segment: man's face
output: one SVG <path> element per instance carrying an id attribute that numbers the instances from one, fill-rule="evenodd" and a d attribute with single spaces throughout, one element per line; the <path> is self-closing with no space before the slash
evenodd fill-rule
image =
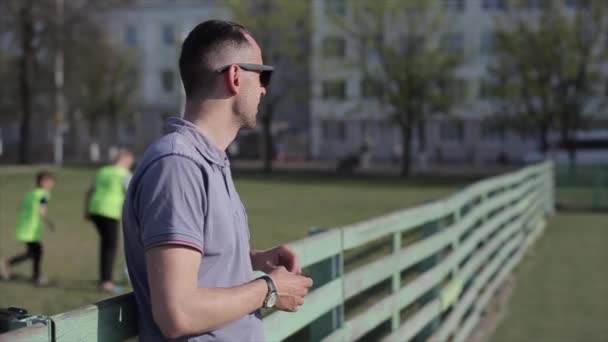
<path id="1" fill-rule="evenodd" d="M 260 73 L 258 72 L 239 69 L 240 77 L 242 81 L 242 89 L 236 102 L 237 116 L 238 114 L 241 128 L 256 128 L 256 117 L 258 112 L 261 99 L 266 93 L 266 88 L 261 85 L 260 78 Z M 247 34 L 246 36 L 252 46 L 247 63 L 248 62 L 254 64 L 263 64 L 262 53 L 260 48 L 253 38 Z"/>

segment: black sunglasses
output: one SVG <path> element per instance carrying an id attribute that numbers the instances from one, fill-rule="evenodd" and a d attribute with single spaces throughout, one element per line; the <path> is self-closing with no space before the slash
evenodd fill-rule
<path id="1" fill-rule="evenodd" d="M 274 67 L 267 65 L 258 64 L 240 63 L 236 63 L 224 66 L 216 70 L 217 73 L 222 73 L 229 69 L 232 65 L 236 65 L 242 69 L 248 71 L 259 72 L 260 76 L 260 82 L 263 87 L 268 87 L 271 79 L 272 73 L 274 71 Z"/>

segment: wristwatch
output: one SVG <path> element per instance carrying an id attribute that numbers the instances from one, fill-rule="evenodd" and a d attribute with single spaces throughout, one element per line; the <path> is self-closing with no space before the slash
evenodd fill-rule
<path id="1" fill-rule="evenodd" d="M 278 296 L 275 284 L 271 277 L 267 275 L 264 275 L 257 279 L 264 279 L 266 282 L 268 287 L 268 291 L 263 303 L 263 307 L 266 308 L 272 308 L 275 304 Z"/>

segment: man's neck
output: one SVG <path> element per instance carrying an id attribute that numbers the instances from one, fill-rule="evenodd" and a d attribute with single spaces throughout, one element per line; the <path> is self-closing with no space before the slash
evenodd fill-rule
<path id="1" fill-rule="evenodd" d="M 214 103 L 208 103 L 207 105 L 203 104 L 196 107 L 189 104 L 186 105 L 186 111 L 184 115 L 184 119 L 192 123 L 201 131 L 219 148 L 224 152 L 227 148 L 235 139 L 239 129 L 232 120 L 230 111 L 222 110 L 222 106 L 214 105 Z"/>

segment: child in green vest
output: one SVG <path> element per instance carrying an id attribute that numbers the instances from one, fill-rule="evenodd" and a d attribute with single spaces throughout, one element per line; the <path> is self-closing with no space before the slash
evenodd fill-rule
<path id="1" fill-rule="evenodd" d="M 85 218 L 93 222 L 100 238 L 99 274 L 100 272 L 99 290 L 121 293 L 124 289 L 114 284 L 112 275 L 114 262 L 118 245 L 120 223 L 126 191 L 131 175 L 130 169 L 134 162 L 133 154 L 124 148 L 119 153 L 113 165 L 102 167 L 96 174 L 94 183 L 91 189 L 87 192 L 85 200 Z"/>
<path id="2" fill-rule="evenodd" d="M 46 219 L 47 207 L 50 196 L 50 192 L 54 186 L 55 182 L 53 174 L 47 171 L 42 171 L 37 174 L 36 179 L 36 188 L 26 194 L 21 204 L 16 229 L 16 239 L 26 244 L 26 252 L 22 254 L 16 255 L 7 260 L 0 260 L 0 278 L 9 280 L 11 275 L 10 269 L 14 266 L 27 260 L 32 259 L 33 263 L 33 269 L 32 280 L 35 285 L 42 286 L 47 284 L 47 280 L 41 275 L 40 268 L 43 253 L 42 242 L 43 232 L 45 224 L 52 230 L 53 228 L 49 221 Z"/>

